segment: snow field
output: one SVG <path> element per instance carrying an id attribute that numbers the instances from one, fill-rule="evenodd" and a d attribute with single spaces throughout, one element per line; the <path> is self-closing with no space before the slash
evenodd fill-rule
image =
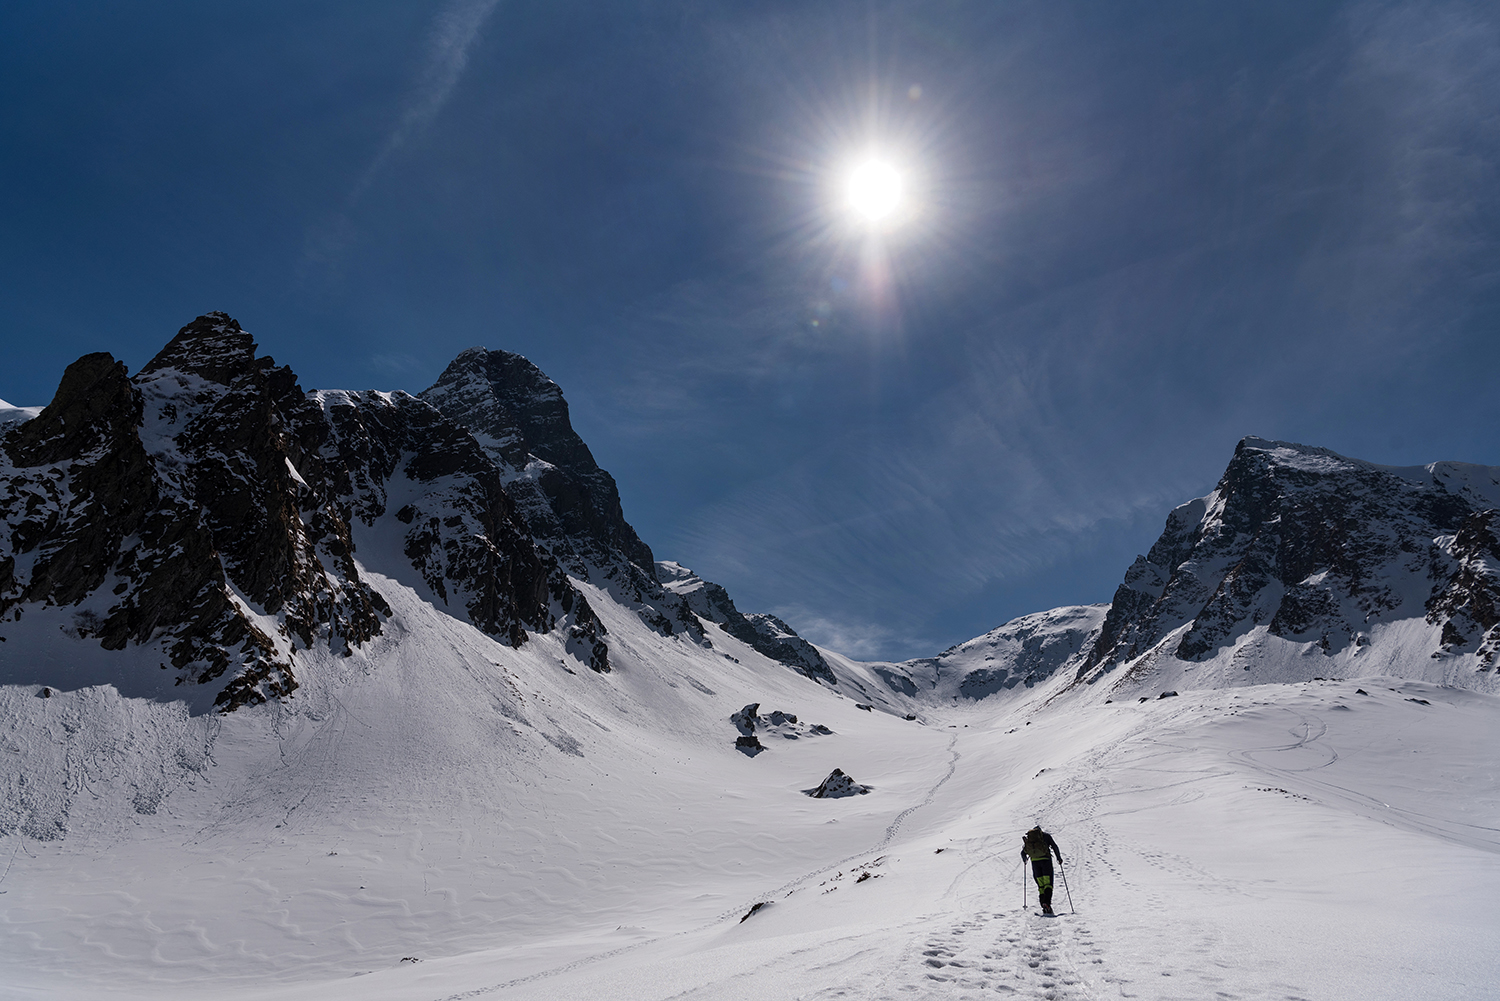
<path id="1" fill-rule="evenodd" d="M 716 653 L 650 634 L 627 611 L 607 624 L 624 635 L 612 675 L 596 676 L 541 636 L 514 652 L 429 607 L 393 581 L 376 579 L 398 610 L 386 636 L 355 656 L 309 662 L 289 711 L 266 709 L 190 721 L 220 727 L 207 752 L 215 764 L 197 783 L 181 778 L 155 816 L 134 809 L 114 772 L 88 773 L 86 759 L 134 761 L 139 771 L 166 746 L 129 738 L 92 750 L 140 704 L 93 688 L 38 699 L 36 688 L 8 687 L 16 769 L 63 804 L 69 836 L 59 841 L 7 838 L 18 860 L 1 886 L 0 939 L 13 989 L 91 996 L 95 991 L 183 995 L 347 977 L 400 963 L 504 945 L 508 968 L 522 971 L 650 935 L 669 934 L 748 909 L 767 877 L 787 881 L 881 839 L 894 814 L 947 766 L 946 735 L 926 732 L 895 742 L 916 724 L 862 711 L 722 636 Z M 753 761 L 734 750 L 730 712 L 757 701 L 833 727 L 835 736 L 781 740 Z M 840 764 L 876 789 L 868 796 L 817 802 L 800 794 Z M 72 720 L 49 731 L 49 716 Z"/>
<path id="2" fill-rule="evenodd" d="M 434 609 L 397 581 L 371 575 L 396 612 L 384 635 L 348 659 L 300 652 L 302 687 L 288 704 L 212 718 L 94 686 L 38 699 L 36 686 L 0 687 L 0 749 L 10 784 L 0 848 L 0 998 L 528 999 L 907 999 L 911 998 L 1456 999 L 1495 997 L 1500 976 L 1500 785 L 1491 750 L 1500 712 L 1497 697 L 1386 677 L 1203 690 L 1147 702 L 1060 691 L 1067 678 L 984 702 L 923 708 L 924 723 L 864 710 L 715 631 L 712 650 L 650 632 L 627 608 L 587 591 L 610 632 L 614 674 L 594 675 L 545 636 L 512 651 Z M 1058 837 L 1076 915 L 1060 879 L 1050 920 L 1023 908 L 1019 834 L 1038 820 Z M 752 701 L 834 729 L 834 736 L 764 739 L 769 750 L 752 759 L 734 750 L 730 714 Z M 874 790 L 866 796 L 817 801 L 802 795 L 837 766 Z"/>

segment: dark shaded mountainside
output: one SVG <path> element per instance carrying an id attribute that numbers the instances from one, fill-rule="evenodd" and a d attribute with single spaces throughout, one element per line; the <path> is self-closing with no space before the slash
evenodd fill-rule
<path id="1" fill-rule="evenodd" d="M 185 326 L 133 379 L 108 353 L 89 354 L 68 367 L 52 402 L 33 418 L 0 423 L 0 638 L 18 639 L 39 622 L 97 650 L 135 653 L 130 668 L 166 670 L 187 701 L 225 711 L 282 697 L 297 688 L 297 652 L 319 644 L 343 653 L 380 635 L 391 608 L 365 574 L 377 572 L 415 586 L 427 599 L 513 647 L 534 632 L 563 631 L 570 654 L 599 673 L 610 671 L 607 633 L 575 580 L 601 587 L 659 632 L 707 646 L 712 640 L 696 609 L 712 609 L 707 620 L 807 676 L 834 683 L 823 657 L 778 621 L 740 615 L 721 587 L 676 573 L 664 587 L 651 552 L 624 519 L 617 488 L 572 428 L 560 389 L 524 357 L 476 348 L 462 353 L 423 394 L 301 390 L 292 371 L 256 354 L 253 338 L 225 313 L 210 313 Z M 0 645 L 0 680 L 46 682 L 20 647 Z"/>
<path id="2" fill-rule="evenodd" d="M 1072 606 L 1024 616 L 934 658 L 871 666 L 858 692 L 889 702 L 976 700 L 1066 677 L 1070 688 L 1143 689 L 1152 679 L 1198 687 L 1386 674 L 1489 692 L 1500 688 L 1500 468 L 1447 461 L 1416 467 L 1387 467 L 1344 457 L 1325 449 L 1251 437 L 1241 441 L 1214 492 L 1173 509 L 1158 542 L 1132 564 L 1108 605 Z"/>

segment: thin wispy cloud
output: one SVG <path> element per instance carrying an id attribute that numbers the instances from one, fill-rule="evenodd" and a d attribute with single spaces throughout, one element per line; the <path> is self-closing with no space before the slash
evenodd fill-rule
<path id="1" fill-rule="evenodd" d="M 325 279 L 338 275 L 340 262 L 357 235 L 349 213 L 392 157 L 435 119 L 452 94 L 467 65 L 470 51 L 500 0 L 454 0 L 438 14 L 429 33 L 426 55 L 422 68 L 402 105 L 394 125 L 351 189 L 344 206 L 309 226 L 304 236 L 300 274 L 304 280 L 310 271 L 320 271 Z"/>
<path id="2" fill-rule="evenodd" d="M 427 58 L 394 126 L 382 146 L 358 180 L 351 194 L 351 202 L 359 198 L 392 155 L 435 119 L 451 95 L 468 63 L 469 54 L 483 26 L 498 4 L 499 0 L 455 0 L 438 13 L 429 36 Z"/>

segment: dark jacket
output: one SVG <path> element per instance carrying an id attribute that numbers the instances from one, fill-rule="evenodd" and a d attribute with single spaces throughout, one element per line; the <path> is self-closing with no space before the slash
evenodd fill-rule
<path id="1" fill-rule="evenodd" d="M 1023 836 L 1023 846 L 1021 852 L 1023 858 L 1030 858 L 1034 860 L 1048 859 L 1049 854 L 1055 854 L 1059 862 L 1063 861 L 1060 850 L 1051 835 L 1037 827 Z"/>

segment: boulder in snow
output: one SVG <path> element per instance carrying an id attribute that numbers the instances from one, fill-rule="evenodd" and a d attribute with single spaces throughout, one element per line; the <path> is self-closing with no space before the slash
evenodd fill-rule
<path id="1" fill-rule="evenodd" d="M 858 783 L 840 769 L 836 768 L 815 788 L 803 792 L 813 798 L 836 798 L 867 794 L 871 788 Z"/>

